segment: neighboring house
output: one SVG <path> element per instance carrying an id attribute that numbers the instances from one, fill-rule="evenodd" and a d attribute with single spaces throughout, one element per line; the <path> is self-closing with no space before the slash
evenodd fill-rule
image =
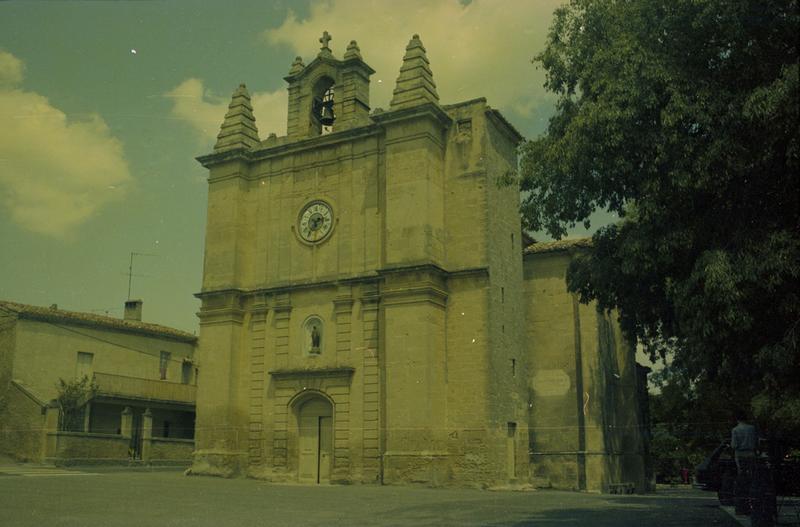
<path id="1" fill-rule="evenodd" d="M 353 40 L 341 58 L 334 56 L 325 33 L 319 54 L 306 65 L 298 56 L 288 74 L 288 135 L 260 140 L 246 86 L 235 90 L 212 153 L 197 158 L 210 171 L 199 349 L 204 381 L 199 385 L 197 440 L 192 473 L 223 475 L 243 474 L 278 481 L 490 486 L 531 484 L 594 491 L 645 490 L 646 447 L 633 347 L 624 339 L 614 316 L 582 304 L 566 289 L 565 272 L 575 251 L 590 250 L 586 241 L 528 245 L 520 224 L 516 148 L 523 137 L 482 98 L 442 106 L 423 44 L 416 35 L 408 44 L 388 110 L 369 110 L 370 69 Z"/>
<path id="2" fill-rule="evenodd" d="M 141 321 L 142 301 L 126 301 L 124 319 L 9 302 L 0 300 L 0 453 L 9 454 L 21 459 L 65 463 L 90 462 L 115 462 L 139 459 L 150 462 L 179 461 L 189 459 L 193 448 L 196 381 L 197 374 L 194 362 L 196 336 L 171 328 Z M 81 401 L 80 418 L 68 420 L 58 413 L 59 381 L 72 382 L 85 377 L 97 387 Z"/>

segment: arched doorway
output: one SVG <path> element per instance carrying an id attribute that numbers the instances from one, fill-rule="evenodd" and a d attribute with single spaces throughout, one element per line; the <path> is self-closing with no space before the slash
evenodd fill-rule
<path id="1" fill-rule="evenodd" d="M 299 466 L 298 478 L 300 482 L 313 483 L 328 483 L 330 479 L 333 441 L 332 436 L 332 407 L 330 402 L 319 396 L 315 396 L 303 402 L 298 410 L 299 446 Z"/>

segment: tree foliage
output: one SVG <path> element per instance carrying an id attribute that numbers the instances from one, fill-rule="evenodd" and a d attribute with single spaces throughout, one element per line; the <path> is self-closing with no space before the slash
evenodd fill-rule
<path id="1" fill-rule="evenodd" d="M 57 386 L 58 394 L 56 401 L 60 410 L 60 418 L 59 429 L 66 431 L 83 431 L 84 419 L 84 415 L 86 404 L 96 393 L 98 388 L 93 379 L 85 375 L 82 378 L 69 381 L 60 378 Z"/>
<path id="2" fill-rule="evenodd" d="M 709 392 L 713 387 L 706 384 L 698 385 L 690 382 L 679 372 L 667 368 L 651 375 L 659 390 L 650 396 L 651 436 L 650 450 L 657 479 L 680 481 L 680 468 L 687 468 L 691 471 L 722 442 L 729 440 L 732 423 L 726 401 Z"/>
<path id="3" fill-rule="evenodd" d="M 558 95 L 557 109 L 545 135 L 522 147 L 523 217 L 526 227 L 559 237 L 599 208 L 619 215 L 619 223 L 600 229 L 594 236 L 594 252 L 573 262 L 568 274 L 569 289 L 579 292 L 583 301 L 596 300 L 602 308 L 620 308 L 622 329 L 646 345 L 654 356 L 675 349 L 674 369 L 692 382 L 714 387 L 713 394 L 734 404 L 748 405 L 771 426 L 800 430 L 800 362 L 797 345 L 800 304 L 800 189 L 798 183 L 798 3 L 790 0 L 573 0 L 556 11 L 544 50 L 535 59 L 547 72 L 546 88 Z"/>

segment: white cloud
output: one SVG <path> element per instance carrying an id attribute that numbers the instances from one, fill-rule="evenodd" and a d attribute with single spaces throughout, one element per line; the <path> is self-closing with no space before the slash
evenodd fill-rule
<path id="1" fill-rule="evenodd" d="M 10 53 L 0 49 L 0 86 L 15 86 L 21 83 L 23 79 L 23 75 L 24 65 L 20 60 Z"/>
<path id="2" fill-rule="evenodd" d="M 122 198 L 131 179 L 121 142 L 112 136 L 103 119 L 98 114 L 79 121 L 71 120 L 60 110 L 52 106 L 45 96 L 20 89 L 23 64 L 13 55 L 0 51 L 0 86 L 0 167 L 0 205 L 7 210 L 13 221 L 22 227 L 34 232 L 55 237 L 67 237 L 108 203 Z"/>
<path id="3" fill-rule="evenodd" d="M 527 117 L 548 98 L 543 89 L 544 73 L 531 64 L 531 60 L 543 47 L 553 11 L 564 0 L 475 0 L 465 5 L 457 0 L 407 0 L 395 6 L 382 1 L 344 0 L 314 3 L 309 17 L 300 21 L 292 12 L 279 28 L 265 30 L 264 36 L 270 44 L 287 44 L 308 63 L 319 51 L 318 39 L 324 29 L 334 36 L 331 47 L 335 55 L 341 58 L 350 40 L 357 40 L 365 61 L 378 72 L 371 79 L 371 106 L 387 108 L 398 75 L 406 45 L 414 33 L 418 33 L 427 51 L 440 99 L 444 103 L 453 103 L 485 95 L 492 106 Z"/>
<path id="4" fill-rule="evenodd" d="M 219 131 L 231 96 L 222 96 L 210 93 L 205 87 L 202 79 L 188 78 L 164 96 L 173 100 L 172 115 L 190 124 L 205 142 L 213 141 Z M 286 90 L 279 90 L 274 92 L 251 92 L 251 103 L 261 139 L 265 139 L 272 131 L 281 135 L 285 133 L 288 107 L 288 100 Z"/>
<path id="5" fill-rule="evenodd" d="M 301 55 L 308 64 L 319 51 L 319 37 L 324 29 L 334 36 L 331 46 L 335 55 L 341 59 L 350 40 L 357 40 L 365 61 L 378 72 L 371 78 L 371 106 L 387 108 L 407 44 L 413 34 L 418 32 L 426 48 L 442 103 L 453 103 L 485 95 L 492 106 L 525 117 L 532 117 L 537 108 L 553 100 L 543 89 L 544 73 L 531 64 L 532 57 L 542 49 L 553 10 L 564 0 L 475 0 L 465 5 L 458 0 L 407 0 L 398 5 L 376 0 L 331 0 L 314 3 L 308 17 L 300 21 L 291 10 L 279 28 L 264 31 L 265 42 L 272 45 L 288 45 L 292 50 L 278 76 L 287 73 L 294 55 Z M 172 115 L 190 124 L 206 142 L 211 142 L 218 132 L 231 95 L 210 94 L 201 79 L 189 78 L 165 95 L 173 99 Z M 286 132 L 287 94 L 285 88 L 271 92 L 251 92 L 257 127 L 262 140 L 272 131 L 282 136 Z"/>

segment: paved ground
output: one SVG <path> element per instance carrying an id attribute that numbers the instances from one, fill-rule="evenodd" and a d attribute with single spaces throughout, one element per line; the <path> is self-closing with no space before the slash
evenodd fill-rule
<path id="1" fill-rule="evenodd" d="M 174 469 L 157 471 L 93 468 L 74 470 L 25 466 L 0 466 L 0 523 L 3 527 L 48 526 L 192 526 L 330 526 L 556 526 L 607 527 L 613 526 L 738 527 L 738 523 L 718 507 L 715 495 L 687 489 L 671 490 L 648 496 L 604 496 L 555 491 L 505 492 L 377 486 L 303 486 L 275 485 L 248 479 L 227 480 L 203 477 L 186 477 Z"/>

